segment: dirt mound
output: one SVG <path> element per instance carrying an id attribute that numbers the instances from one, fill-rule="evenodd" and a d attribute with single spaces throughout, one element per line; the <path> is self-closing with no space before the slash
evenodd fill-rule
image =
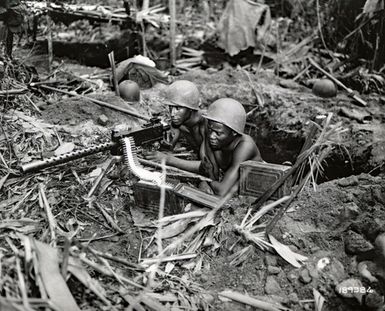
<path id="1" fill-rule="evenodd" d="M 222 247 L 216 256 L 208 256 L 206 269 L 195 277 L 208 290 L 217 290 L 230 289 L 246 293 L 266 300 L 266 294 L 274 301 L 283 303 L 295 310 L 314 310 L 313 288 L 318 290 L 326 299 L 325 310 L 376 310 L 370 307 L 374 296 L 380 299 L 385 293 L 385 278 L 383 260 L 373 249 L 374 240 L 381 232 L 385 232 L 385 176 L 377 177 L 364 174 L 325 183 L 319 186 L 316 192 L 312 189 L 305 189 L 293 203 L 288 213 L 279 221 L 272 234 L 283 243 L 290 246 L 292 250 L 308 257 L 308 261 L 299 269 L 294 268 L 279 256 L 253 248 L 249 254 L 247 260 L 238 266 L 230 265 L 235 253 L 250 244 L 237 241 L 238 237 L 230 229 L 233 224 L 240 224 L 246 212 L 247 203 L 233 202 L 232 208 L 222 213 L 223 223 Z M 355 298 L 343 298 L 341 293 L 337 292 L 336 286 L 345 280 L 352 278 L 358 280 L 367 291 L 359 300 Z M 221 310 L 243 310 L 240 305 L 218 302 L 216 309 Z M 368 277 L 368 271 L 375 279 Z"/>
<path id="2" fill-rule="evenodd" d="M 42 111 L 42 117 L 47 120 L 50 120 L 53 124 L 68 125 L 76 125 L 81 122 L 92 119 L 96 123 L 100 123 L 99 117 L 103 115 L 108 118 L 102 124 L 109 127 L 111 126 L 122 123 L 128 124 L 133 127 L 140 125 L 141 121 L 136 118 L 118 111 L 105 107 L 103 107 L 89 100 L 84 99 L 64 97 L 58 100 L 50 100 L 40 105 L 39 107 Z M 135 113 L 147 116 L 149 115 L 148 110 L 144 102 L 132 105 L 133 104 L 128 104 L 122 99 L 112 94 L 94 94 L 88 96 L 91 98 L 97 99 L 117 106 L 126 109 L 131 110 Z"/>

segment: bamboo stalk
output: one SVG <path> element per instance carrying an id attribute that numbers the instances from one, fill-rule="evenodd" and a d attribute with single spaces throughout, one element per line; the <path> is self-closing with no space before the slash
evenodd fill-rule
<path id="1" fill-rule="evenodd" d="M 197 254 L 193 254 L 195 253 L 191 254 L 184 254 L 174 255 L 166 257 L 160 258 L 146 258 L 142 259 L 141 264 L 144 265 L 149 265 L 160 262 L 160 263 L 173 261 L 182 260 L 186 260 L 191 259 L 197 257 Z"/>
<path id="2" fill-rule="evenodd" d="M 141 265 L 132 263 L 122 258 L 115 256 L 109 255 L 111 254 L 101 252 L 94 249 L 89 246 L 87 246 L 92 252 L 93 253 L 99 256 L 119 263 L 124 265 L 129 268 L 138 271 L 144 271 L 144 269 Z"/>
<path id="3" fill-rule="evenodd" d="M 219 293 L 219 295 L 226 298 L 249 305 L 262 310 L 271 311 L 273 311 L 290 310 L 288 309 L 278 305 L 276 305 L 262 301 L 252 297 L 236 292 L 228 290 L 227 291 L 223 291 Z"/>
<path id="4" fill-rule="evenodd" d="M 98 188 L 103 178 L 106 174 L 107 172 L 112 166 L 116 162 L 115 158 L 111 158 L 113 159 L 109 159 L 107 163 L 102 167 L 102 171 L 97 178 L 94 183 L 92 187 L 88 193 L 87 196 L 88 200 L 89 199 L 93 196 L 95 192 Z"/>
<path id="5" fill-rule="evenodd" d="M 202 217 L 206 215 L 207 215 L 208 211 L 202 211 L 196 210 L 198 211 L 194 211 L 186 213 L 168 216 L 162 218 L 157 221 L 163 223 L 175 221 L 183 219 L 193 218 L 198 217 Z"/>
<path id="6" fill-rule="evenodd" d="M 49 11 L 48 11 L 46 16 L 47 26 L 47 35 L 48 53 L 48 64 L 49 72 L 51 72 L 52 68 L 53 56 L 53 52 L 52 33 L 52 19 L 51 19 Z M 50 7 L 50 1 L 48 0 L 46 2 L 47 7 Z"/>
<path id="7" fill-rule="evenodd" d="M 22 298 L 23 306 L 25 309 L 26 310 L 32 310 L 31 306 L 30 308 L 28 297 L 27 290 L 25 282 L 24 277 L 21 270 L 20 260 L 18 256 L 16 256 L 16 267 L 19 283 L 19 290 L 20 288 Z"/>
<path id="8" fill-rule="evenodd" d="M 39 201 L 46 212 L 49 225 L 49 227 L 51 238 L 51 242 L 52 242 L 55 247 L 56 245 L 56 233 L 55 235 L 56 222 L 52 213 L 52 211 L 44 191 L 43 185 L 39 185 Z"/>
<path id="9" fill-rule="evenodd" d="M 87 258 L 82 256 L 79 257 L 79 258 L 82 262 L 86 264 L 96 271 L 107 276 L 113 277 L 114 276 L 113 274 L 107 267 L 103 266 L 102 266 Z M 119 279 L 124 282 L 138 288 L 142 289 L 146 288 L 141 285 L 121 275 L 120 275 L 116 272 L 113 273 L 116 275 L 118 275 Z"/>
<path id="10" fill-rule="evenodd" d="M 113 219 L 107 212 L 104 208 L 102 204 L 95 202 L 96 207 L 98 208 L 104 217 L 112 228 L 121 233 L 125 233 L 124 232 L 116 223 Z"/>
<path id="11" fill-rule="evenodd" d="M 266 227 L 266 234 L 268 235 L 281 217 L 282 217 L 289 207 L 290 205 L 309 180 L 313 172 L 309 171 L 306 176 L 302 179 L 300 183 L 292 194 L 289 200 L 287 200 L 285 204 L 281 206 L 277 213 L 274 217 Z M 322 162 L 330 152 L 330 148 L 329 147 L 325 149 L 324 149 L 322 153 L 320 155 L 318 161 Z"/>
<path id="12" fill-rule="evenodd" d="M 120 92 L 119 90 L 118 83 L 116 75 L 116 69 L 115 64 L 114 51 L 113 51 L 109 53 L 108 56 L 110 63 L 112 73 L 112 77 L 115 90 L 115 94 L 118 96 L 120 96 Z"/>
<path id="13" fill-rule="evenodd" d="M 309 134 L 307 137 L 299 155 L 295 163 L 289 170 L 285 172 L 283 176 L 280 178 L 268 189 L 255 201 L 252 204 L 254 210 L 260 208 L 279 188 L 289 177 L 293 175 L 298 176 L 298 169 L 306 162 L 308 158 L 308 154 L 306 152 L 312 144 L 312 141 L 317 131 L 318 127 L 316 124 L 319 124 L 323 118 L 317 115 L 316 122 L 311 129 Z"/>
<path id="14" fill-rule="evenodd" d="M 14 89 L 4 90 L 0 91 L 0 96 L 7 96 L 18 95 L 22 95 L 28 92 L 28 89 L 26 88 L 22 88 L 20 89 Z"/>
<path id="15" fill-rule="evenodd" d="M 176 27 L 176 5 L 175 0 L 169 0 L 170 21 L 170 59 L 171 67 L 175 69 L 176 61 L 176 49 L 175 45 Z"/>

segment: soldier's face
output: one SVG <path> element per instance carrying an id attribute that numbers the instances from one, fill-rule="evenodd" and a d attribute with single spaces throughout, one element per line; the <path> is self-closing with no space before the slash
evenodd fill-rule
<path id="1" fill-rule="evenodd" d="M 209 143 L 212 149 L 215 150 L 219 150 L 223 149 L 229 145 L 234 139 L 236 135 L 236 133 L 225 125 L 224 124 L 209 120 L 208 123 L 208 135 Z"/>
<path id="2" fill-rule="evenodd" d="M 188 120 L 191 114 L 191 110 L 188 108 L 180 106 L 170 106 L 170 110 L 171 116 L 172 125 L 176 127 L 180 126 L 187 120 Z"/>

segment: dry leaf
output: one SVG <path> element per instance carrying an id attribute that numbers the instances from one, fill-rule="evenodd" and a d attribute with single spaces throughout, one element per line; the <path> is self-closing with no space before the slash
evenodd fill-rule
<path id="1" fill-rule="evenodd" d="M 269 235 L 269 238 L 271 243 L 273 247 L 280 256 L 295 267 L 300 269 L 301 265 L 300 261 L 306 261 L 308 258 L 292 251 L 291 251 L 289 247 L 281 243 L 277 240 L 271 235 Z"/>
<path id="2" fill-rule="evenodd" d="M 315 311 L 322 311 L 325 300 L 323 296 L 315 289 L 313 289 L 313 294 L 315 302 Z"/>
<path id="3" fill-rule="evenodd" d="M 186 230 L 188 226 L 192 221 L 191 219 L 183 219 L 169 225 L 162 228 L 161 233 L 161 237 L 162 239 L 166 239 L 177 236 Z"/>
<path id="4" fill-rule="evenodd" d="M 72 257 L 69 257 L 68 271 L 78 279 L 82 284 L 88 288 L 97 296 L 107 305 L 110 305 L 110 303 L 105 296 L 105 290 L 97 280 L 92 278 L 83 266 L 82 267 L 81 261 Z"/>
<path id="5" fill-rule="evenodd" d="M 62 144 L 54 151 L 55 156 L 56 156 L 71 152 L 74 150 L 75 146 L 75 144 L 71 142 L 67 142 Z"/>
<path id="6" fill-rule="evenodd" d="M 39 268 L 42 280 L 49 296 L 51 301 L 61 310 L 76 311 L 80 311 L 80 310 L 67 285 L 61 274 L 59 267 L 59 261 L 58 257 L 57 250 L 44 243 L 35 240 L 34 245 L 37 252 L 39 264 Z"/>

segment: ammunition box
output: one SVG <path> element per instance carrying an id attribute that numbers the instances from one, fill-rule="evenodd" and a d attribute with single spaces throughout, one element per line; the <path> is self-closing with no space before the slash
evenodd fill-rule
<path id="1" fill-rule="evenodd" d="M 285 172 L 290 169 L 290 166 L 280 165 L 276 164 L 253 161 L 244 161 L 240 166 L 240 183 L 239 194 L 241 195 L 250 196 L 258 198 L 260 196 L 268 189 L 274 184 L 274 182 L 284 175 Z M 290 178 L 284 182 L 284 184 L 272 195 L 272 199 L 278 199 L 285 195 L 290 194 Z"/>
<path id="2" fill-rule="evenodd" d="M 133 188 L 135 203 L 139 208 L 143 209 L 145 214 L 157 217 L 159 212 L 160 196 L 160 188 L 154 184 L 143 181 L 138 181 L 140 182 L 134 184 Z M 182 205 L 180 205 L 178 199 L 175 194 L 173 188 L 166 188 L 164 208 L 164 216 L 178 214 L 182 212 Z"/>

